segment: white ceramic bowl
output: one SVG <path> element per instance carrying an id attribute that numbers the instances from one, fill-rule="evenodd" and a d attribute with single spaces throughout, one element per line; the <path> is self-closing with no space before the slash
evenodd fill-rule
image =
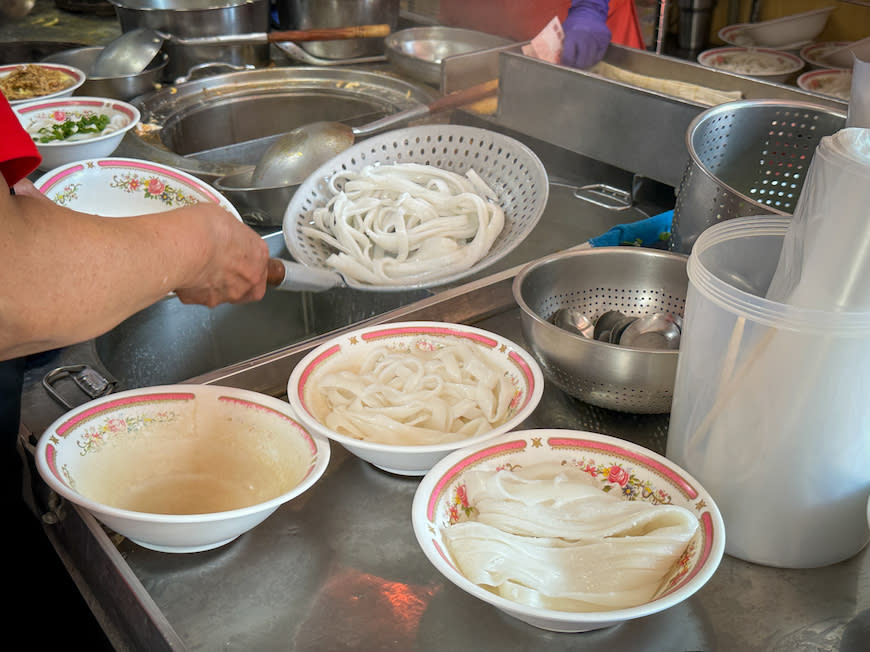
<path id="1" fill-rule="evenodd" d="M 4 65 L 0 65 L 0 80 L 4 79 L 17 70 L 29 65 L 34 65 L 45 69 L 59 72 L 69 77 L 71 81 L 69 85 L 57 91 L 40 95 L 34 95 L 24 98 L 8 100 L 13 107 L 37 99 L 50 99 L 71 96 L 77 89 L 83 85 L 86 80 L 86 74 L 78 68 L 67 65 L 55 63 L 34 62 L 32 63 L 21 63 Z"/>
<path id="2" fill-rule="evenodd" d="M 182 384 L 144 388 L 111 394 L 85 404 L 58 418 L 41 436 L 35 453 L 38 471 L 49 487 L 66 499 L 87 510 L 108 527 L 144 547 L 165 552 L 195 552 L 223 546 L 262 522 L 282 505 L 309 489 L 324 473 L 330 456 L 329 441 L 310 432 L 294 420 L 287 402 L 246 390 L 216 386 Z"/>
<path id="3" fill-rule="evenodd" d="M 812 41 L 823 31 L 830 15 L 835 7 L 831 6 L 769 20 L 744 24 L 742 32 L 754 41 L 754 45 L 770 48 L 778 48 L 803 41 Z"/>
<path id="4" fill-rule="evenodd" d="M 797 80 L 798 85 L 802 90 L 823 94 L 847 102 L 849 101 L 852 82 L 852 74 L 851 70 L 833 69 L 819 69 L 806 72 L 800 75 Z"/>
<path id="5" fill-rule="evenodd" d="M 808 44 L 800 49 L 799 55 L 811 69 L 834 69 L 835 67 L 824 59 L 825 55 L 830 52 L 848 45 L 849 41 L 828 41 Z"/>
<path id="6" fill-rule="evenodd" d="M 708 49 L 700 53 L 697 58 L 698 62 L 705 67 L 747 76 L 764 81 L 781 83 L 803 68 L 804 62 L 798 56 L 783 51 L 760 48 L 730 47 Z"/>
<path id="7" fill-rule="evenodd" d="M 114 157 L 110 158 L 83 160 L 50 170 L 37 179 L 35 185 L 45 195 L 58 204 L 82 212 L 109 217 L 123 217 L 169 210 L 194 203 L 210 201 L 219 204 L 241 221 L 238 211 L 228 200 L 210 185 L 181 170 L 144 160 Z"/>
<path id="8" fill-rule="evenodd" d="M 717 36 L 725 43 L 732 46 L 743 47 L 771 47 L 756 42 L 749 32 L 745 30 L 747 23 L 739 23 L 730 25 L 723 27 L 717 32 Z M 801 48 L 812 42 L 811 40 L 806 39 L 795 42 L 784 44 L 772 49 L 793 53 L 798 53 Z"/>
<path id="9" fill-rule="evenodd" d="M 711 497 L 696 480 L 668 459 L 640 446 L 605 435 L 568 430 L 549 429 L 512 432 L 459 450 L 442 459 L 425 475 L 415 494 L 412 507 L 412 523 L 417 540 L 428 559 L 449 581 L 468 593 L 533 626 L 559 632 L 578 632 L 603 628 L 658 612 L 682 602 L 701 588 L 717 569 L 724 551 L 725 529 L 719 510 Z M 445 542 L 443 530 L 474 513 L 476 497 L 465 483 L 468 471 L 493 471 L 526 466 L 551 462 L 557 470 L 564 464 L 588 473 L 590 482 L 607 492 L 617 493 L 625 500 L 641 500 L 656 504 L 674 504 L 690 510 L 699 519 L 698 531 L 665 579 L 655 598 L 638 606 L 608 611 L 586 612 L 561 611 L 525 605 L 503 597 L 472 582 L 459 571 Z"/>
<path id="10" fill-rule="evenodd" d="M 543 375 L 535 359 L 521 347 L 496 334 L 469 326 L 439 322 L 400 322 L 362 328 L 336 336 L 309 352 L 293 369 L 288 382 L 288 399 L 302 423 L 310 429 L 340 444 L 353 454 L 383 470 L 400 475 L 423 475 L 439 460 L 455 449 L 489 440 L 520 425 L 532 412 L 540 401 L 543 391 Z M 467 343 L 491 369 L 507 378 L 515 386 L 506 420 L 487 432 L 467 438 L 442 443 L 421 445 L 400 445 L 360 439 L 336 432 L 323 424 L 317 416 L 321 399 L 318 383 L 324 374 L 356 364 L 352 362 L 384 345 L 397 352 L 407 352 L 411 349 L 434 350 L 455 342 Z"/>
<path id="11" fill-rule="evenodd" d="M 80 160 L 109 156 L 117 149 L 126 133 L 139 124 L 140 112 L 136 107 L 123 101 L 97 97 L 66 97 L 43 100 L 38 100 L 17 105 L 14 109 L 21 124 L 34 140 L 42 157 L 39 169 L 45 171 Z M 68 122 L 77 122 L 99 114 L 109 119 L 109 125 L 99 133 L 79 134 L 68 139 L 54 139 L 47 142 L 40 141 L 45 131 Z"/>

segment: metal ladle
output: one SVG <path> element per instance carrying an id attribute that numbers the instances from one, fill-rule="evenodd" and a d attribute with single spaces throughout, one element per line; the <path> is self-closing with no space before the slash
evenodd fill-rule
<path id="1" fill-rule="evenodd" d="M 118 38 L 106 45 L 94 61 L 90 74 L 94 77 L 114 77 L 140 74 L 144 71 L 157 55 L 165 40 L 164 35 L 150 28 L 142 27 L 124 33 Z"/>
<path id="2" fill-rule="evenodd" d="M 628 325 L 619 337 L 619 345 L 651 349 L 679 349 L 682 323 L 680 318 L 670 313 L 655 313 L 640 317 Z"/>
<path id="3" fill-rule="evenodd" d="M 251 185 L 258 187 L 288 186 L 301 183 L 322 164 L 351 146 L 358 137 L 368 136 L 410 121 L 455 108 L 486 98 L 496 93 L 498 86 L 496 79 L 440 97 L 429 104 L 421 104 L 399 112 L 360 127 L 351 127 L 340 122 L 316 122 L 296 128 L 278 138 L 264 153 L 251 175 Z"/>
<path id="4" fill-rule="evenodd" d="M 551 323 L 563 329 L 573 333 L 578 334 L 588 339 L 592 339 L 595 325 L 593 321 L 582 311 L 575 308 L 560 308 L 550 318 Z"/>

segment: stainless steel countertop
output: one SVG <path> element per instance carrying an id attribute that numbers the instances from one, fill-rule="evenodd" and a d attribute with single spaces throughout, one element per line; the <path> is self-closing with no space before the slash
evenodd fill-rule
<path id="1" fill-rule="evenodd" d="M 74 548 L 86 548 L 87 563 L 101 569 L 96 580 L 103 606 L 113 617 L 110 627 L 136 635 L 125 640 L 129 649 L 320 650 L 427 650 L 460 649 L 491 650 L 623 650 L 740 650 L 745 651 L 836 650 L 847 652 L 866 649 L 870 627 L 870 554 L 866 549 L 848 561 L 821 569 L 789 570 L 764 567 L 725 556 L 710 582 L 688 600 L 666 611 L 605 630 L 581 634 L 555 634 L 526 625 L 473 598 L 443 579 L 418 548 L 410 523 L 410 507 L 419 480 L 385 474 L 334 445 L 327 473 L 313 489 L 280 509 L 258 527 L 221 549 L 189 555 L 170 555 L 147 550 L 125 540 L 113 540 L 89 515 L 73 510 L 56 528 L 75 528 Z M 524 345 L 518 309 L 511 303 L 509 270 L 442 297 L 432 297 L 384 316 L 385 320 L 428 318 L 441 314 L 450 321 L 465 313 L 469 321 Z M 521 428 L 553 427 L 596 431 L 626 439 L 663 453 L 667 434 L 668 415 L 624 415 L 582 404 L 548 385 L 540 405 Z M 271 362 L 283 365 L 287 375 L 309 345 Z M 487 313 L 485 318 L 473 319 L 475 310 Z"/>

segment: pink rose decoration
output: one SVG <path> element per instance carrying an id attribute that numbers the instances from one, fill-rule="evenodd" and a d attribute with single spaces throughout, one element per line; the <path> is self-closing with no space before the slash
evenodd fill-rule
<path id="1" fill-rule="evenodd" d="M 610 469 L 608 477 L 609 482 L 618 484 L 621 486 L 625 486 L 629 479 L 629 475 L 627 471 L 618 465 L 613 465 Z"/>
<path id="2" fill-rule="evenodd" d="M 127 427 L 126 420 L 118 418 L 113 418 L 108 421 L 106 425 L 106 429 L 111 432 L 115 432 L 126 431 Z"/>
<path id="3" fill-rule="evenodd" d="M 468 507 L 469 503 L 468 502 L 466 485 L 464 484 L 457 487 L 456 492 L 457 499 L 463 507 Z"/>
<path id="4" fill-rule="evenodd" d="M 165 184 L 156 177 L 149 179 L 148 184 L 148 192 L 153 195 L 161 195 L 165 188 Z"/>
<path id="5" fill-rule="evenodd" d="M 63 122 L 66 120 L 66 116 L 65 111 L 61 110 L 55 110 L 52 115 L 53 119 L 59 122 Z"/>

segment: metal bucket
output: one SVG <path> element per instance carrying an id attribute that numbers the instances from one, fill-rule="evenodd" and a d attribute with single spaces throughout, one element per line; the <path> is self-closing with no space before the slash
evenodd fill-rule
<path id="1" fill-rule="evenodd" d="M 689 160 L 678 189 L 669 248 L 673 251 L 688 254 L 699 235 L 715 223 L 737 217 L 767 214 L 791 215 L 795 209 L 813 153 L 822 138 L 845 127 L 845 114 L 809 102 L 770 100 L 744 100 L 719 105 L 699 114 L 689 125 L 686 136 Z"/>
<path id="2" fill-rule="evenodd" d="M 276 3 L 281 27 L 285 29 L 305 29 L 339 27 L 370 24 L 388 24 L 394 32 L 398 24 L 399 0 L 278 0 Z M 350 59 L 384 54 L 384 39 L 353 39 L 336 41 L 313 41 L 300 44 L 304 50 L 314 56 L 329 59 Z"/>
<path id="3" fill-rule="evenodd" d="M 269 0 L 109 0 L 113 3 L 123 33 L 141 27 L 148 27 L 183 38 L 257 33 L 266 33 L 269 29 Z M 270 63 L 269 44 L 250 44 L 190 45 L 180 44 L 167 40 L 162 47 L 169 57 L 169 63 L 164 70 L 163 80 L 170 82 L 181 76 L 186 76 L 194 66 L 213 62 L 241 66 L 249 65 L 264 67 Z"/>

